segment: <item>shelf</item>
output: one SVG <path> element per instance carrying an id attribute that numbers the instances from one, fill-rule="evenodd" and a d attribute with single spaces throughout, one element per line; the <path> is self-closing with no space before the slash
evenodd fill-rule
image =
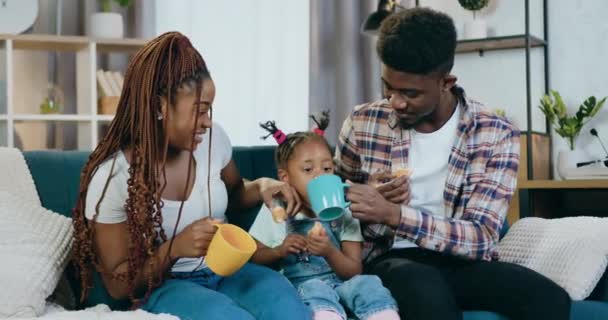
<path id="1" fill-rule="evenodd" d="M 8 118 L 8 116 L 4 114 L 1 114 L 0 116 L 0 120 L 7 120 Z"/>
<path id="2" fill-rule="evenodd" d="M 97 115 L 97 120 L 100 121 L 108 121 L 108 122 L 113 120 L 114 116 L 115 115 Z"/>
<path id="3" fill-rule="evenodd" d="M 67 114 L 13 114 L 13 120 L 18 121 L 90 121 L 94 119 L 100 121 L 104 121 L 108 122 L 113 121 L 114 115 L 97 115 L 93 116 L 89 115 Z M 3 120 L 7 119 L 7 115 L 0 115 L 0 120 Z"/>
<path id="4" fill-rule="evenodd" d="M 494 50 L 525 48 L 526 44 L 525 41 L 527 36 L 523 35 L 512 35 L 514 36 L 509 36 L 486 38 L 480 39 L 460 40 L 457 42 L 456 53 L 476 52 L 480 52 Z M 534 36 L 530 36 L 531 47 L 539 47 L 547 45 L 545 41 Z"/>
<path id="5" fill-rule="evenodd" d="M 134 52 L 138 50 L 144 46 L 149 41 L 142 39 L 93 39 L 92 41 L 97 42 L 97 51 L 106 53 L 109 52 Z"/>
<path id="6" fill-rule="evenodd" d="M 593 179 L 591 180 L 532 180 L 520 181 L 518 187 L 520 189 L 608 189 L 608 179 Z"/>
<path id="7" fill-rule="evenodd" d="M 15 114 L 12 118 L 16 121 L 92 121 L 92 115 L 82 115 L 70 114 L 72 115 L 64 114 Z"/>
<path id="8" fill-rule="evenodd" d="M 96 43 L 98 52 L 114 52 L 118 51 L 127 52 L 133 52 L 144 46 L 148 40 L 140 39 L 96 39 L 80 36 L 62 36 L 39 34 L 16 35 L 0 34 L 0 40 L 5 40 L 9 39 L 13 40 L 13 45 L 14 49 L 42 50 L 55 51 L 77 51 L 82 50 L 88 47 L 90 43 Z"/>

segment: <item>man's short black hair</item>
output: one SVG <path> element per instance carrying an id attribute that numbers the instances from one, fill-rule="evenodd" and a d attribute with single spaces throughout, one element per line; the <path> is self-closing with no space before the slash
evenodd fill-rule
<path id="1" fill-rule="evenodd" d="M 418 74 L 426 74 L 437 72 L 444 74 L 450 72 L 453 65 L 456 42 L 456 31 L 453 20 L 447 15 L 431 9 L 418 7 L 397 12 L 389 16 L 381 25 L 377 45 L 377 52 L 382 62 L 392 69 L 403 72 Z"/>

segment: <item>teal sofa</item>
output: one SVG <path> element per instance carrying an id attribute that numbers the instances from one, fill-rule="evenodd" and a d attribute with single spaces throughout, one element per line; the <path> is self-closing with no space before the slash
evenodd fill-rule
<path id="1" fill-rule="evenodd" d="M 24 153 L 26 161 L 31 172 L 43 206 L 66 216 L 70 216 L 76 200 L 79 186 L 80 171 L 88 158 L 88 152 L 58 151 L 31 151 Z M 276 177 L 276 171 L 273 158 L 274 147 L 234 147 L 233 157 L 243 177 L 250 179 L 261 177 Z M 608 320 L 608 281 L 606 273 L 589 300 L 572 302 L 571 320 Z M 108 304 L 114 309 L 123 309 L 127 307 L 127 302 L 111 300 L 97 276 L 95 286 L 86 302 L 76 307 L 80 308 L 102 303 Z M 252 225 L 257 208 L 245 213 L 235 214 L 227 213 L 229 221 L 247 229 Z M 481 311 L 467 311 L 464 316 L 464 320 L 494 320 L 506 318 L 493 313 Z M 79 295 L 79 287 L 74 270 L 68 267 L 65 274 L 69 280 L 77 298 Z"/>

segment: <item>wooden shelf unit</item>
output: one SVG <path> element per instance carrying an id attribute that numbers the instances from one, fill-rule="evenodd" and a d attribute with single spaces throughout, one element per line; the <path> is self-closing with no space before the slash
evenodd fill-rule
<path id="1" fill-rule="evenodd" d="M 477 52 L 481 52 L 494 50 L 517 49 L 526 48 L 526 35 L 513 35 L 511 36 L 493 37 L 480 39 L 460 40 L 457 42 L 456 53 Z M 529 36 L 531 47 L 542 47 L 546 45 L 545 41 L 534 36 Z"/>
<path id="2" fill-rule="evenodd" d="M 6 82 L 4 98 L 0 93 L 0 106 L 5 106 L 0 109 L 0 146 L 14 147 L 17 137 L 15 137 L 15 124 L 20 125 L 31 123 L 48 123 L 67 122 L 76 123 L 77 128 L 77 149 L 82 150 L 92 150 L 97 145 L 101 126 L 106 125 L 113 119 L 113 115 L 98 114 L 97 84 L 96 77 L 98 54 L 103 53 L 119 53 L 132 54 L 144 46 L 148 40 L 140 39 L 98 39 L 81 36 L 64 36 L 33 34 L 19 35 L 0 34 L 0 80 Z M 15 82 L 15 51 L 20 53 L 24 51 L 36 51 L 45 53 L 60 52 L 70 52 L 75 53 L 75 96 L 76 112 L 69 114 L 34 114 L 38 105 L 26 104 L 29 110 L 22 110 L 15 107 L 21 96 L 28 89 Z M 39 74 L 44 80 L 49 76 L 44 68 Z M 39 85 L 32 90 L 47 90 Z"/>
<path id="3" fill-rule="evenodd" d="M 518 187 L 521 189 L 608 189 L 608 179 L 590 179 L 588 180 L 529 180 L 520 182 Z"/>

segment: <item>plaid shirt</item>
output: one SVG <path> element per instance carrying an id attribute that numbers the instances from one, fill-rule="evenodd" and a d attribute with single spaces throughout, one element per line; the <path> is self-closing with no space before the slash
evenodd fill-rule
<path id="1" fill-rule="evenodd" d="M 389 250 L 397 236 L 411 240 L 420 247 L 448 254 L 481 260 L 497 259 L 496 246 L 509 203 L 515 190 L 520 150 L 518 130 L 504 118 L 484 109 L 481 104 L 465 98 L 459 105 L 461 110 L 456 142 L 452 149 L 448 162 L 448 174 L 443 193 L 443 197 L 447 215 L 405 205 L 401 206 L 401 221 L 396 230 L 385 225 L 369 224 L 362 229 L 366 240 L 364 254 L 366 262 Z M 370 174 L 379 170 L 390 170 L 392 163 L 407 164 L 410 145 L 410 131 L 401 129 L 398 124 L 398 118 L 385 99 L 358 106 L 344 122 L 336 151 L 337 172 L 343 177 L 359 183 L 366 183 Z"/>

